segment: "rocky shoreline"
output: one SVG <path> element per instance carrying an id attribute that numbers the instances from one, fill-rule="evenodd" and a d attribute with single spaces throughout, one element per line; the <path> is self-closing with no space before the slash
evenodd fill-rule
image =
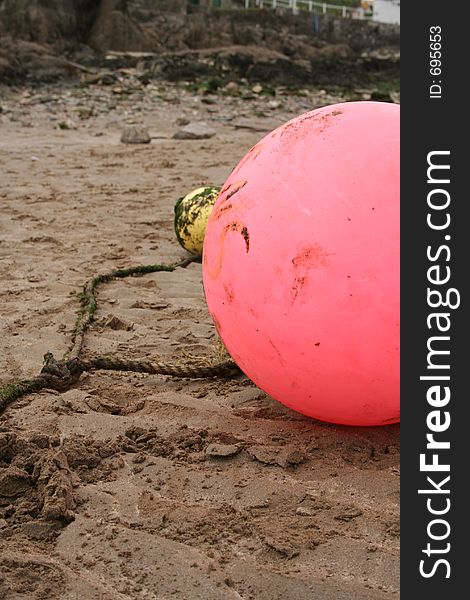
<path id="1" fill-rule="evenodd" d="M 211 79 L 220 87 L 230 81 L 244 78 L 251 82 L 264 82 L 276 85 L 305 86 L 338 86 L 345 89 L 356 86 L 391 86 L 398 89 L 400 63 L 398 26 L 323 17 L 314 32 L 310 16 L 283 14 L 265 11 L 219 11 L 181 13 L 149 10 L 149 0 L 129 0 L 124 11 L 115 0 L 101 3 L 98 12 L 74 12 L 73 7 L 81 1 L 37 0 L 30 2 L 0 0 L 0 83 L 10 84 L 55 82 L 88 74 L 96 75 L 104 68 L 138 68 L 144 79 L 201 81 Z M 54 9 L 54 5 L 60 5 L 62 10 Z"/>

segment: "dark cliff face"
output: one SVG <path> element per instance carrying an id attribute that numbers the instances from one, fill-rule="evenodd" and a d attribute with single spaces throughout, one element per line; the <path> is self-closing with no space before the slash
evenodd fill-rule
<path id="1" fill-rule="evenodd" d="M 373 82 L 377 77 L 399 79 L 399 27 L 357 20 L 333 18 L 327 15 L 320 16 L 314 32 L 310 15 L 304 14 L 296 17 L 290 13 L 278 14 L 273 11 L 213 10 L 187 11 L 187 0 L 0 0 L 0 82 L 20 81 L 29 77 L 40 82 L 70 76 L 70 64 L 64 66 L 63 57 L 80 54 L 76 60 L 89 66 L 102 65 L 101 57 L 108 51 L 145 52 L 157 55 L 151 68 L 153 75 L 172 80 L 214 77 L 225 80 L 243 78 L 286 85 L 294 84 L 345 85 Z M 385 57 L 373 56 L 372 51 L 385 49 Z"/>
<path id="2" fill-rule="evenodd" d="M 295 54 L 299 41 L 313 46 L 319 40 L 335 44 L 342 43 L 357 51 L 389 46 L 399 48 L 399 27 L 357 20 L 333 18 L 327 15 L 319 16 L 315 35 L 310 16 L 304 14 L 296 17 L 289 13 L 279 14 L 273 11 L 217 10 L 186 13 L 187 0 L 0 0 L 0 34 L 27 41 L 50 44 L 56 47 L 70 47 L 78 43 L 87 43 L 99 51 L 113 50 L 158 51 L 171 49 L 204 48 L 237 45 L 256 45 L 272 49 L 288 55 Z M 162 44 L 163 37 L 170 45 Z"/>
<path id="3" fill-rule="evenodd" d="M 63 42 L 82 42 L 86 40 L 97 13 L 101 0 L 0 0 L 0 33 L 16 38 L 31 42 L 59 44 Z M 118 0 L 120 4 L 126 5 L 128 0 Z"/>
<path id="4" fill-rule="evenodd" d="M 186 0 L 0 0 L 0 35 L 24 41 L 53 45 L 56 49 L 71 48 L 78 44 L 90 44 L 99 50 L 114 49 L 132 50 L 143 44 L 148 49 L 148 41 L 138 24 L 154 20 L 157 15 L 167 13 L 183 15 L 186 7 Z"/>

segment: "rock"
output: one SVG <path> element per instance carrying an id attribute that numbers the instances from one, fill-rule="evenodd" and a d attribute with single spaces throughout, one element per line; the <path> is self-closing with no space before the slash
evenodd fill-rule
<path id="1" fill-rule="evenodd" d="M 151 139 L 148 131 L 145 127 L 139 126 L 131 126 L 125 128 L 122 133 L 120 141 L 127 144 L 145 144 L 150 143 Z"/>
<path id="2" fill-rule="evenodd" d="M 217 99 L 211 96 L 206 96 L 200 99 L 203 104 L 211 105 L 213 105 L 217 104 Z"/>
<path id="3" fill-rule="evenodd" d="M 58 123 L 58 127 L 63 130 L 66 130 L 77 129 L 77 125 L 71 120 L 69 119 L 65 119 L 67 120 L 61 121 Z"/>
<path id="4" fill-rule="evenodd" d="M 211 138 L 215 136 L 216 132 L 206 124 L 201 122 L 196 122 L 189 124 L 178 131 L 173 135 L 173 139 L 180 139 L 184 140 L 193 139 L 206 139 Z"/>
<path id="5" fill-rule="evenodd" d="M 92 27 L 88 38 L 87 43 L 92 49 L 98 52 L 106 52 L 110 50 L 127 51 L 148 51 L 152 49 L 152 45 L 150 37 L 142 27 L 132 19 L 128 12 L 119 10 L 119 4 L 126 5 L 118 0 L 109 0 L 106 2 L 100 3 L 95 20 Z"/>
<path id="6" fill-rule="evenodd" d="M 311 516 L 315 514 L 315 512 L 310 509 L 306 507 L 298 507 L 296 510 L 296 514 L 302 516 Z"/>
<path id="7" fill-rule="evenodd" d="M 235 96 L 239 95 L 240 91 L 240 87 L 236 82 L 232 81 L 229 81 L 224 88 L 224 90 L 228 95 Z"/>
<path id="8" fill-rule="evenodd" d="M 206 456 L 213 458 L 224 458 L 233 456 L 238 453 L 241 449 L 237 445 L 231 444 L 217 444 L 213 443 L 215 444 L 211 444 L 207 447 L 205 452 Z"/>
<path id="9" fill-rule="evenodd" d="M 66 60 L 63 56 L 56 55 L 51 48 L 35 43 L 3 37 L 0 30 L 0 76 L 7 82 L 27 78 L 35 81 L 52 82 L 62 78 L 69 77 L 76 72 L 75 68 L 71 67 L 71 63 Z"/>
<path id="10" fill-rule="evenodd" d="M 190 124 L 190 120 L 185 117 L 180 117 L 175 120 L 175 124 L 179 127 L 183 127 Z"/>
<path id="11" fill-rule="evenodd" d="M 0 497 L 4 497 L 11 498 L 22 494 L 30 488 L 30 477 L 28 473 L 22 469 L 10 465 L 8 468 L 0 468 Z"/>
<path id="12" fill-rule="evenodd" d="M 384 102 L 393 103 L 394 101 L 390 94 L 387 92 L 382 92 L 378 90 L 376 90 L 371 93 L 370 98 L 371 101 Z"/>
<path id="13" fill-rule="evenodd" d="M 257 83 L 252 88 L 253 93 L 258 94 L 260 94 L 263 90 L 263 86 L 262 88 L 261 84 Z"/>
<path id="14" fill-rule="evenodd" d="M 79 118 L 83 120 L 88 119 L 94 116 L 94 111 L 92 107 L 79 107 L 74 111 L 78 114 Z"/>
<path id="15" fill-rule="evenodd" d="M 86 85 L 98 84 L 103 85 L 112 85 L 116 83 L 117 79 L 117 75 L 109 70 L 105 70 L 97 73 L 86 73 L 81 76 L 81 82 Z"/>

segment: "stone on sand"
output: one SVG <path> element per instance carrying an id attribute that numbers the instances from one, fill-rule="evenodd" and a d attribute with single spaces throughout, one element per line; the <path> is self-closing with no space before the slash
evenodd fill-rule
<path id="1" fill-rule="evenodd" d="M 129 144 L 145 144 L 150 143 L 151 139 L 148 131 L 145 127 L 139 126 L 129 126 L 124 129 L 121 136 L 121 142 Z"/>
<path id="2" fill-rule="evenodd" d="M 190 123 L 179 130 L 173 135 L 173 139 L 180 139 L 184 140 L 191 139 L 207 139 L 215 136 L 216 132 L 210 127 L 206 123 L 200 122 L 193 122 L 195 123 Z"/>

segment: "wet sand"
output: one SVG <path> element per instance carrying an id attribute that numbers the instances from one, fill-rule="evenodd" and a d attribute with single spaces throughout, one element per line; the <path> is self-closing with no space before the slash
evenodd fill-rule
<path id="1" fill-rule="evenodd" d="M 398 597 L 399 559 L 399 427 L 349 428 L 319 423 L 284 408 L 242 376 L 236 379 L 185 380 L 153 375 L 97 371 L 83 375 L 77 386 L 63 393 L 46 390 L 14 402 L 0 418 L 0 598 L 61 599 L 103 599 L 384 600 Z M 221 185 L 235 164 L 264 133 L 236 125 L 268 131 L 297 114 L 342 98 L 319 93 L 247 99 L 196 94 L 179 86 L 155 84 L 144 88 L 126 80 L 121 85 L 3 90 L 0 99 L 0 244 L 1 383 L 36 375 L 48 350 L 61 357 L 69 345 L 82 284 L 94 274 L 143 263 L 172 262 L 186 256 L 173 234 L 173 208 L 176 198 L 201 185 Z M 108 354 L 129 358 L 183 359 L 188 355 L 211 356 L 217 351 L 216 334 L 204 302 L 200 263 L 183 269 L 114 281 L 100 288 L 97 318 L 86 338 L 84 356 Z M 170 139 L 180 118 L 206 122 L 217 131 L 214 138 L 199 141 Z M 145 124 L 154 138 L 149 145 L 124 145 L 119 140 L 123 125 Z"/>

